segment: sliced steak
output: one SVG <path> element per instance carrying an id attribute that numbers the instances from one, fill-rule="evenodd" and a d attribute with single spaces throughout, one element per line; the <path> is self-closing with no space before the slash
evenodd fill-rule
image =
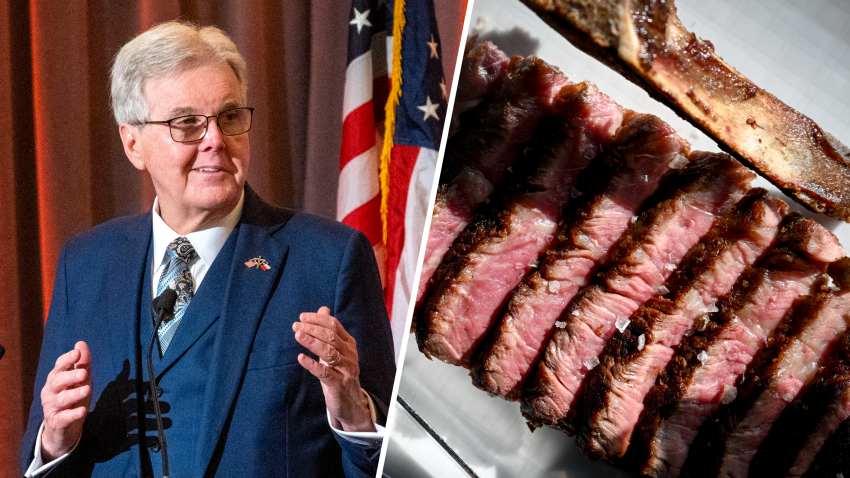
<path id="1" fill-rule="evenodd" d="M 539 128 L 541 149 L 530 153 L 541 158 L 540 167 L 503 201 L 498 200 L 494 206 L 480 213 L 458 240 L 434 276 L 432 290 L 417 319 L 417 342 L 423 352 L 446 362 L 469 367 L 472 354 L 499 315 L 511 291 L 535 264 L 538 257 L 553 243 L 557 223 L 571 196 L 571 190 L 579 175 L 597 155 L 602 143 L 611 138 L 622 121 L 622 112 L 619 106 L 589 82 L 564 86 L 555 102 L 556 113 Z"/>
<path id="2" fill-rule="evenodd" d="M 667 181 L 658 194 L 665 198 L 646 212 L 629 228 L 611 255 L 611 266 L 600 274 L 598 282 L 581 291 L 564 313 L 542 359 L 525 385 L 521 410 L 531 426 L 549 425 L 561 428 L 570 434 L 574 431 L 571 414 L 586 374 L 598 364 L 598 358 L 607 342 L 615 333 L 618 320 L 626 320 L 642 304 L 657 293 L 690 248 L 707 233 L 715 219 L 729 211 L 737 200 L 742 197 L 754 175 L 727 154 L 691 153 L 689 165 L 671 181 Z"/>
<path id="3" fill-rule="evenodd" d="M 450 137 L 461 129 L 460 115 L 476 107 L 486 98 L 493 96 L 500 88 L 507 75 L 510 57 L 489 41 L 475 43 L 477 34 L 467 41 L 456 88 L 454 105 L 451 122 Z"/>
<path id="4" fill-rule="evenodd" d="M 556 244 L 541 258 L 539 267 L 514 290 L 505 313 L 493 335 L 475 358 L 471 372 L 474 384 L 487 392 L 515 401 L 521 398 L 522 386 L 532 367 L 539 359 L 555 328 L 555 323 L 578 291 L 587 284 L 599 266 L 607 260 L 608 254 L 648 198 L 655 193 L 662 179 L 671 171 L 683 168 L 687 161 L 688 146 L 669 125 L 654 116 L 629 112 L 600 160 L 605 164 L 611 179 L 602 191 L 563 221 L 559 228 Z"/>
<path id="5" fill-rule="evenodd" d="M 766 347 L 758 352 L 738 382 L 736 399 L 727 405 L 722 405 L 713 418 L 704 425 L 691 447 L 689 455 L 682 470 L 682 476 L 689 477 L 725 476 L 740 477 L 748 476 L 750 463 L 775 422 L 789 404 L 796 398 L 803 386 L 811 380 L 827 356 L 829 350 L 847 328 L 850 317 L 850 290 L 806 296 L 798 300 L 777 328 Z"/>
<path id="6" fill-rule="evenodd" d="M 644 398 L 655 383 L 657 376 L 667 366 L 682 338 L 696 330 L 696 319 L 716 308 L 715 303 L 731 290 L 741 273 L 774 244 L 782 220 L 789 210 L 786 204 L 774 198 L 765 189 L 753 189 L 738 202 L 733 210 L 717 220 L 707 235 L 688 252 L 676 272 L 664 285 L 668 292 L 647 302 L 628 320 L 619 320 L 616 326 L 620 331 L 609 340 L 597 366 L 586 378 L 582 397 L 577 444 L 580 450 L 592 459 L 610 459 L 624 456 L 643 409 Z"/>
<path id="7" fill-rule="evenodd" d="M 535 57 L 520 59 L 514 56 L 509 69 L 510 79 L 504 83 L 498 93 L 465 129 L 454 137 L 447 147 L 431 222 L 417 294 L 417 305 L 422 302 L 430 284 L 430 280 L 452 243 L 470 222 L 477 207 L 489 198 L 507 170 L 518 158 L 541 118 L 551 110 L 551 106 L 559 91 L 567 82 L 566 78 L 554 67 Z"/>
<path id="8" fill-rule="evenodd" d="M 786 409 L 773 426 L 768 437 L 761 446 L 750 467 L 750 474 L 754 476 L 781 476 L 802 477 L 814 461 L 818 453 L 829 438 L 850 415 L 850 331 L 846 331 L 839 340 L 825 364 L 806 388 Z"/>
<path id="9" fill-rule="evenodd" d="M 765 346 L 768 338 L 799 295 L 816 293 L 826 282 L 826 263 L 807 259 L 790 248 L 806 251 L 808 245 L 789 232 L 800 230 L 794 223 L 809 220 L 793 214 L 783 224 L 779 237 L 784 239 L 755 267 L 751 267 L 741 275 L 731 292 L 716 306 L 718 310 L 699 318 L 696 332 L 682 340 L 678 351 L 644 401 L 645 408 L 632 438 L 627 461 L 644 476 L 661 477 L 677 477 L 684 463 L 690 446 L 702 425 L 721 405 L 734 399 L 736 392 L 735 381 L 743 373 L 757 351 Z M 837 238 L 821 227 L 837 245 Z"/>

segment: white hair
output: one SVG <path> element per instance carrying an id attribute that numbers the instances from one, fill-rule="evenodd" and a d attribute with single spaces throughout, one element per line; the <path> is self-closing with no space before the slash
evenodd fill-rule
<path id="1" fill-rule="evenodd" d="M 149 80 L 166 77 L 199 66 L 226 64 L 234 71 L 239 84 L 243 101 L 247 98 L 247 73 L 246 63 L 233 42 L 224 32 L 215 27 L 201 27 L 193 23 L 173 21 L 160 24 L 139 35 L 123 46 L 116 56 L 110 73 L 111 85 L 111 102 L 116 122 L 139 125 L 148 120 L 149 106 L 143 94 L 145 85 Z"/>

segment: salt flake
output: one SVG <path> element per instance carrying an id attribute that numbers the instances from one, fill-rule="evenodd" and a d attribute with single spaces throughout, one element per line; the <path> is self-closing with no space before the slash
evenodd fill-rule
<path id="1" fill-rule="evenodd" d="M 583 363 L 587 370 L 591 370 L 596 367 L 600 363 L 598 357 L 594 356 L 588 356 L 583 359 Z"/>
<path id="2" fill-rule="evenodd" d="M 623 316 L 619 316 L 616 321 L 615 325 L 618 330 L 619 330 L 621 334 L 626 328 L 630 322 L 630 321 L 627 317 Z"/>
<path id="3" fill-rule="evenodd" d="M 641 247 L 638 247 L 632 254 L 632 261 L 636 263 L 641 263 L 647 260 L 648 256 L 645 250 Z"/>
<path id="4" fill-rule="evenodd" d="M 643 350 L 645 346 L 645 341 L 646 339 L 645 334 L 641 334 L 638 338 L 638 347 L 637 345 L 638 350 Z"/>
<path id="5" fill-rule="evenodd" d="M 669 289 L 663 285 L 657 289 L 657 293 L 660 295 L 664 295 L 668 293 L 669 293 Z"/>
<path id="6" fill-rule="evenodd" d="M 726 384 L 724 387 L 722 400 L 722 404 L 728 404 L 732 402 L 737 396 L 737 388 L 733 386 Z"/>
<path id="7" fill-rule="evenodd" d="M 560 286 L 560 282 L 558 281 L 550 281 L 548 284 L 548 289 L 550 293 L 558 293 Z"/>
<path id="8" fill-rule="evenodd" d="M 578 310 L 573 310 L 571 313 L 571 315 L 578 317 L 580 314 Z"/>
<path id="9" fill-rule="evenodd" d="M 705 350 L 704 350 L 699 353 L 697 357 L 703 365 L 705 365 L 709 359 L 709 355 L 707 354 Z"/>
<path id="10" fill-rule="evenodd" d="M 567 323 L 563 321 L 556 321 L 555 326 L 560 329 L 562 329 L 566 327 Z"/>
<path id="11" fill-rule="evenodd" d="M 676 269 L 676 265 L 669 263 L 665 265 L 664 268 L 669 271 L 672 271 Z"/>
<path id="12" fill-rule="evenodd" d="M 682 154 L 680 153 L 675 155 L 673 159 L 668 163 L 668 167 L 672 169 L 682 169 L 688 163 L 688 159 Z"/>

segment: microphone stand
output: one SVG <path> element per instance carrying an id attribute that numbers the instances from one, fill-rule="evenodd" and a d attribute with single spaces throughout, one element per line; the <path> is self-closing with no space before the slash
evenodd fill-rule
<path id="1" fill-rule="evenodd" d="M 173 315 L 173 311 L 177 298 L 177 293 L 172 289 L 166 289 L 161 295 L 154 299 L 153 305 L 156 312 L 157 317 L 148 349 L 148 370 L 150 389 L 150 393 L 154 406 L 158 433 L 162 454 L 162 462 L 163 478 L 169 478 L 169 472 L 166 439 L 164 433 L 155 377 L 152 358 L 152 352 L 154 343 L 158 336 L 158 330 L 165 317 L 169 315 Z"/>

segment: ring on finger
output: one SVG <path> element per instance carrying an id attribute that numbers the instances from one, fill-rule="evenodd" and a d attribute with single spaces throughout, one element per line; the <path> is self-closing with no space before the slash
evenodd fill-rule
<path id="1" fill-rule="evenodd" d="M 331 360 L 327 361 L 328 366 L 333 366 L 337 364 L 341 361 L 341 356 L 340 352 L 336 349 L 334 349 L 335 353 L 336 353 L 335 356 L 336 357 Z"/>

